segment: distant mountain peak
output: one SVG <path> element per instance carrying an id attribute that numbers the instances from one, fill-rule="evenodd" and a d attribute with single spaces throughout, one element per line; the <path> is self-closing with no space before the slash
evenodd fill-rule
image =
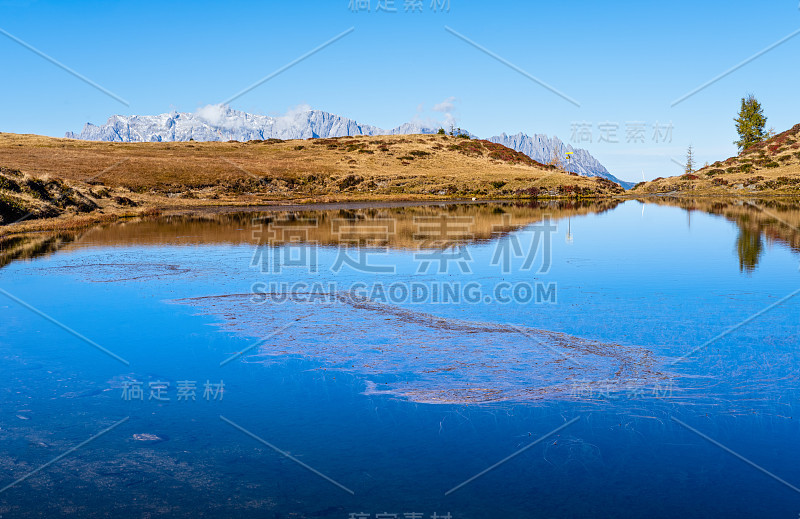
<path id="1" fill-rule="evenodd" d="M 520 132 L 512 135 L 502 134 L 488 139 L 489 141 L 501 144 L 521 152 L 542 163 L 547 164 L 555 157 L 559 158 L 561 168 L 567 171 L 573 172 L 583 176 L 599 176 L 616 182 L 626 189 L 631 188 L 635 183 L 622 181 L 613 176 L 604 166 L 585 149 L 576 148 L 564 143 L 557 136 L 549 137 L 543 134 L 528 135 Z M 572 156 L 570 160 L 565 159 L 567 152 L 571 152 Z"/>
<path id="2" fill-rule="evenodd" d="M 363 125 L 351 119 L 304 106 L 291 110 L 285 115 L 275 117 L 248 113 L 233 109 L 226 105 L 207 105 L 192 113 L 174 111 L 157 115 L 113 115 L 102 125 L 87 123 L 79 134 L 67 132 L 65 138 L 85 140 L 119 142 L 218 141 L 243 141 L 277 138 L 282 140 L 368 135 L 427 134 L 436 133 L 441 127 L 417 121 L 409 122 L 387 131 L 371 125 Z M 561 167 L 583 176 L 599 176 L 621 184 L 626 189 L 632 187 L 633 183 L 621 181 L 609 173 L 605 167 L 587 151 L 564 144 L 560 139 L 542 134 L 527 135 L 521 132 L 511 135 L 505 133 L 486 139 L 521 152 L 540 162 L 548 164 L 553 156 L 565 157 L 567 151 L 572 152 L 572 160 Z"/>

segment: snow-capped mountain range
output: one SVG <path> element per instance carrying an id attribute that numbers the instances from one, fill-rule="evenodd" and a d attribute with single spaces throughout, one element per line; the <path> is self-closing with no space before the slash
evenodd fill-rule
<path id="1" fill-rule="evenodd" d="M 192 113 L 176 112 L 147 116 L 132 115 L 128 116 L 114 115 L 104 124 L 99 126 L 87 123 L 79 134 L 67 132 L 65 138 L 98 141 L 125 142 L 206 141 L 235 141 L 263 140 L 271 138 L 288 139 L 299 139 L 367 135 L 424 134 L 436 133 L 441 126 L 418 122 L 409 122 L 390 130 L 385 130 L 374 126 L 360 124 L 350 119 L 319 110 L 303 109 L 291 111 L 284 116 L 274 117 L 246 113 L 221 105 L 209 105 Z M 562 167 L 583 176 L 599 176 L 619 183 L 627 189 L 634 184 L 618 180 L 606 168 L 586 150 L 573 148 L 563 143 L 556 137 L 549 138 L 541 133 L 531 136 L 521 133 L 509 136 L 504 133 L 487 139 L 521 152 L 542 163 L 548 163 L 556 152 L 558 157 L 565 157 L 567 151 L 573 152 L 571 161 Z"/>
<path id="2" fill-rule="evenodd" d="M 566 152 L 571 152 L 573 157 L 568 161 L 562 161 L 561 168 L 585 176 L 599 176 L 621 184 L 626 189 L 633 187 L 634 183 L 622 181 L 611 175 L 603 165 L 585 149 L 576 148 L 564 143 L 557 137 L 549 137 L 544 134 L 536 134 L 529 136 L 523 133 L 518 133 L 514 135 L 503 134 L 488 138 L 489 141 L 501 144 L 507 147 L 523 153 L 537 161 L 545 164 L 549 163 L 552 157 L 566 157 Z"/>

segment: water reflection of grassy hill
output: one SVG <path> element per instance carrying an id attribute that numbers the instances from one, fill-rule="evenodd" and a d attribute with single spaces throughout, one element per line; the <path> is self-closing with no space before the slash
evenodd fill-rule
<path id="1" fill-rule="evenodd" d="M 374 208 L 343 208 L 331 210 L 310 210 L 300 207 L 266 213 L 256 212 L 221 214 L 202 214 L 143 219 L 135 223 L 117 223 L 98 226 L 88 231 L 84 237 L 94 245 L 132 244 L 155 245 L 163 244 L 264 243 L 280 243 L 293 240 L 329 245 L 362 243 L 386 245 L 397 248 L 416 248 L 422 242 L 434 240 L 439 236 L 439 231 L 447 233 L 449 243 L 466 243 L 490 240 L 508 232 L 542 220 L 548 214 L 554 219 L 602 212 L 612 209 L 621 202 L 613 200 L 595 202 L 585 201 L 516 202 L 484 204 L 445 204 Z"/>
<path id="2" fill-rule="evenodd" d="M 0 236 L 0 269 L 14 261 L 21 260 L 27 260 L 50 254 L 58 250 L 67 244 L 75 240 L 79 233 L 73 232 L 63 232 L 54 234 L 35 234 L 4 236 Z"/>
<path id="3" fill-rule="evenodd" d="M 356 229 L 363 242 L 398 248 L 415 248 L 427 240 L 419 239 L 419 218 L 431 223 L 430 218 L 446 218 L 453 233 L 448 241 L 454 243 L 486 241 L 541 220 L 548 214 L 554 219 L 604 212 L 617 206 L 620 201 L 604 200 L 600 201 L 538 201 L 483 204 L 426 204 L 377 207 L 366 207 L 360 204 L 340 205 L 335 209 L 313 208 L 309 206 L 275 207 L 271 211 L 255 210 L 244 212 L 236 208 L 194 211 L 171 216 L 134 218 L 67 232 L 19 234 L 0 238 L 0 267 L 18 259 L 30 259 L 54 252 L 67 245 L 80 246 L 240 244 L 256 244 L 266 242 L 273 227 L 289 230 L 287 236 L 301 236 L 290 231 L 301 228 L 307 231 L 302 241 L 311 241 L 324 245 L 353 244 L 353 234 Z"/>
<path id="4" fill-rule="evenodd" d="M 0 238 L 0 267 L 19 259 L 29 259 L 48 254 L 65 247 L 144 245 L 176 245 L 281 243 L 281 232 L 287 238 L 332 246 L 359 242 L 405 249 L 442 245 L 420 237 L 420 220 L 429 226 L 444 215 L 450 222 L 449 244 L 488 241 L 541 220 L 549 214 L 554 220 L 603 212 L 613 209 L 621 202 L 611 199 L 594 201 L 535 201 L 480 204 L 425 204 L 376 207 L 372 204 L 338 204 L 332 208 L 325 206 L 276 206 L 269 211 L 259 210 L 243 211 L 239 208 L 223 208 L 196 210 L 170 216 L 133 218 L 68 232 L 22 234 Z M 789 199 L 767 199 L 763 200 L 670 198 L 666 199 L 648 199 L 648 203 L 654 203 L 721 216 L 735 223 L 741 229 L 735 245 L 742 271 L 753 271 L 757 266 L 765 244 L 773 241 L 785 244 L 800 253 L 800 201 Z"/>
<path id="5" fill-rule="evenodd" d="M 762 199 L 712 199 L 704 198 L 692 199 L 675 197 L 666 199 L 647 199 L 648 203 L 680 207 L 688 211 L 698 211 L 721 216 L 736 224 L 740 229 L 735 246 L 738 253 L 741 271 L 750 272 L 754 271 L 762 255 L 765 241 L 782 243 L 790 247 L 792 251 L 800 253 L 800 200 L 787 198 L 783 199 L 774 198 Z"/>

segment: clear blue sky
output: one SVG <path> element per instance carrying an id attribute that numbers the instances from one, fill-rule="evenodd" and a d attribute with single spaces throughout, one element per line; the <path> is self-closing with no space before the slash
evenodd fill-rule
<path id="1" fill-rule="evenodd" d="M 188 111 L 226 99 L 352 26 L 355 31 L 231 103 L 235 109 L 274 115 L 303 104 L 389 129 L 416 117 L 442 117 L 432 107 L 453 97 L 457 124 L 483 137 L 503 132 L 547 133 L 570 143 L 575 122 L 591 124 L 580 143 L 621 179 L 636 180 L 680 173 L 669 157 L 681 160 L 691 142 L 701 163 L 735 155 L 733 121 L 741 96 L 751 91 L 762 101 L 769 124 L 781 132 L 800 121 L 800 34 L 673 107 L 672 102 L 800 28 L 799 0 L 702 2 L 582 1 L 449 1 L 449 12 L 434 12 L 432 4 L 447 4 L 445 0 L 421 0 L 422 13 L 405 12 L 406 0 L 393 0 L 397 12 L 375 12 L 379 4 L 393 4 L 388 0 L 369 0 L 371 12 L 352 12 L 349 0 L 232 2 L 63 2 L 0 0 L 0 27 L 131 103 L 124 105 L 69 74 L 5 36 L 0 35 L 0 131 L 61 136 L 68 130 L 79 130 L 85 122 L 102 123 L 112 114 L 155 114 L 173 110 Z M 580 103 L 580 108 L 444 30 L 446 25 Z M 602 123 L 617 125 L 617 142 L 599 142 Z M 634 121 L 644 123 L 644 142 L 626 142 Z M 672 125 L 672 136 L 653 142 L 653 124 Z"/>

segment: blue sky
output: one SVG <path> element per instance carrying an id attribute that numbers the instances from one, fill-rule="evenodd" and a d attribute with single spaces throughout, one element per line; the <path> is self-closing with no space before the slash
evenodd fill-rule
<path id="1" fill-rule="evenodd" d="M 350 0 L 233 2 L 60 2 L 0 0 L 0 28 L 48 55 L 130 103 L 129 107 L 78 79 L 5 36 L 0 34 L 0 131 L 61 136 L 68 130 L 79 130 L 85 122 L 102 123 L 112 114 L 155 114 L 172 110 L 187 111 L 222 101 L 353 26 L 356 30 L 232 102 L 232 108 L 273 115 L 304 104 L 388 129 L 415 118 L 443 118 L 431 108 L 452 98 L 457 124 L 483 137 L 505 132 L 545 133 L 589 150 L 616 176 L 631 181 L 680 173 L 671 158 L 682 160 L 687 146 L 693 143 L 700 163 L 735 155 L 733 118 L 743 95 L 752 91 L 763 104 L 769 125 L 782 132 L 800 121 L 799 79 L 800 33 L 673 107 L 674 101 L 800 28 L 799 0 L 703 2 L 477 1 L 448 0 L 421 0 L 422 12 L 405 12 L 406 0 L 394 0 L 395 12 L 377 12 L 378 3 L 391 7 L 391 0 L 369 0 L 371 11 L 352 12 Z M 445 25 L 579 103 L 579 107 L 445 30 Z M 654 124 L 661 126 L 661 136 L 654 140 Z"/>

